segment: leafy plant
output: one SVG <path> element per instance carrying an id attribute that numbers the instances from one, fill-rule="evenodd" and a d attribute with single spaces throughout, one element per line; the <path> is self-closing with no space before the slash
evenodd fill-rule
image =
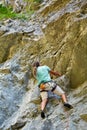
<path id="1" fill-rule="evenodd" d="M 30 17 L 38 7 L 38 4 L 42 2 L 44 0 L 23 0 L 26 1 L 27 5 L 26 7 L 26 11 L 24 11 L 25 13 L 20 12 L 22 13 L 17 13 L 13 12 L 13 9 L 9 6 L 10 7 L 3 6 L 1 3 L 0 6 L 0 20 L 10 18 L 17 19 L 15 18 L 21 19 L 25 19 L 30 18 Z"/>
<path id="2" fill-rule="evenodd" d="M 30 17 L 34 12 L 35 11 L 31 11 L 27 13 L 29 14 L 25 13 L 27 14 L 20 13 L 16 13 L 12 11 L 14 9 L 7 7 L 6 7 L 2 5 L 0 5 L 0 20 L 5 19 L 11 18 L 16 19 L 16 18 L 21 19 L 26 19 Z"/>
<path id="3" fill-rule="evenodd" d="M 17 15 L 14 13 L 12 13 L 12 10 L 8 8 L 4 7 L 6 6 L 0 5 L 0 19 L 12 17 L 15 17 Z"/>

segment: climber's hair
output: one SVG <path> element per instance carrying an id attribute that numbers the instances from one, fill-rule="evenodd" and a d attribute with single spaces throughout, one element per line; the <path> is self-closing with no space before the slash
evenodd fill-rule
<path id="1" fill-rule="evenodd" d="M 37 61 L 33 63 L 33 67 L 37 67 L 41 65 L 40 64 L 39 61 Z"/>

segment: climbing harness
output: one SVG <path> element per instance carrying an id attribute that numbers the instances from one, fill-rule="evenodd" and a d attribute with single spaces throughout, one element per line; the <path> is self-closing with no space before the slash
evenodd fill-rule
<path id="1" fill-rule="evenodd" d="M 49 90 L 53 92 L 56 88 L 57 86 L 57 84 L 53 81 L 52 80 L 47 82 L 42 82 L 39 86 L 39 87 L 41 90 L 42 92 L 44 90 L 49 91 Z M 52 84 L 52 85 L 51 86 L 51 84 Z"/>

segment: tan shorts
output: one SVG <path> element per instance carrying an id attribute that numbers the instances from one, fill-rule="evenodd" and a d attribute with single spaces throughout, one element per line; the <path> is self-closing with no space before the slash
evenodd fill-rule
<path id="1" fill-rule="evenodd" d="M 52 91 L 52 90 L 56 85 L 56 87 L 53 92 L 54 93 L 60 96 L 65 93 L 55 82 L 47 82 L 49 83 L 45 83 L 46 87 L 47 88 L 43 91 L 44 90 L 40 90 L 41 92 L 40 93 L 42 100 L 49 98 L 48 97 L 48 91 Z"/>

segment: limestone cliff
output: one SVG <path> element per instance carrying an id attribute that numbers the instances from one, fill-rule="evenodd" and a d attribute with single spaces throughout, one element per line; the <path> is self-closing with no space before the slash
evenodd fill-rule
<path id="1" fill-rule="evenodd" d="M 15 20 L 9 19 L 5 21 L 0 21 L 0 80 L 0 129 L 3 130 L 63 130 L 86 130 L 87 124 L 87 75 L 87 16 L 87 0 L 51 0 L 45 1 L 40 5 L 40 9 L 31 17 L 31 20 L 22 21 L 20 20 Z M 63 105 L 60 98 L 55 95 L 50 94 L 50 99 L 46 109 L 46 119 L 42 120 L 40 116 L 40 100 L 39 91 L 36 85 L 36 81 L 33 79 L 32 72 L 32 64 L 35 60 L 39 60 L 43 64 L 49 65 L 53 70 L 57 70 L 63 75 L 55 80 L 59 83 L 58 84 L 67 92 L 69 102 L 74 106 L 74 109 L 67 111 L 63 108 Z"/>

